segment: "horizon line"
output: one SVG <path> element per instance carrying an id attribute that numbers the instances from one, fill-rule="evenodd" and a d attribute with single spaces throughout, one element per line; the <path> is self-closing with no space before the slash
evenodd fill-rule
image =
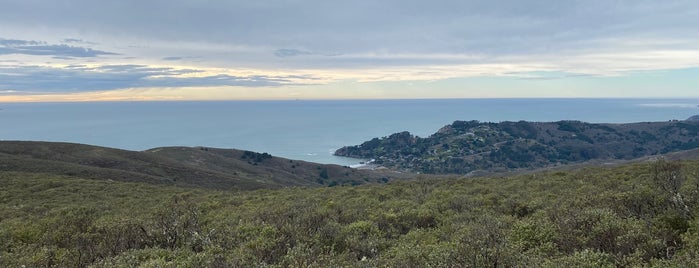
<path id="1" fill-rule="evenodd" d="M 446 98 L 442 97 L 428 98 L 335 98 L 324 98 L 270 99 L 178 99 L 115 99 L 75 100 L 27 100 L 5 101 L 0 100 L 0 104 L 25 103 L 85 103 L 92 102 L 97 103 L 140 102 L 233 102 L 283 102 L 306 101 L 399 101 L 422 100 L 533 100 L 537 99 L 546 100 L 554 100 L 558 99 L 563 100 L 575 99 L 586 100 L 619 100 L 623 99 L 632 100 L 699 100 L 699 96 L 693 97 L 671 96 L 673 97 L 464 97 Z"/>

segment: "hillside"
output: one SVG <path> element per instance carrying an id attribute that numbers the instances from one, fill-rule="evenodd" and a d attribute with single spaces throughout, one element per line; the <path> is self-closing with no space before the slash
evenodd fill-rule
<path id="1" fill-rule="evenodd" d="M 374 159 L 376 164 L 395 169 L 426 173 L 442 174 L 451 173 L 465 174 L 471 172 L 497 172 L 532 169 L 577 163 L 593 160 L 624 160 L 685 150 L 699 148 L 699 121 L 687 121 L 649 122 L 625 124 L 595 124 L 576 121 L 542 122 L 510 122 L 492 123 L 473 121 L 456 121 L 426 138 L 417 137 L 407 132 L 396 133 L 384 138 L 375 138 L 360 145 L 343 147 L 336 151 L 335 155 L 369 159 Z"/>
<path id="2" fill-rule="evenodd" d="M 173 147 L 157 148 L 141 152 L 70 143 L 38 142 L 0 141 L 0 171 L 12 171 L 50 174 L 118 181 L 136 182 L 206 188 L 233 190 L 244 190 L 264 188 L 276 188 L 288 186 L 330 186 L 348 184 L 354 185 L 369 182 L 386 182 L 396 174 L 378 172 L 367 170 L 358 170 L 336 165 L 326 165 L 274 157 L 268 154 L 230 149 L 221 149 L 198 147 Z"/>
<path id="3" fill-rule="evenodd" d="M 504 177 L 436 179 L 424 176 L 416 180 L 340 187 L 291 187 L 250 191 L 227 191 L 183 186 L 84 178 L 59 174 L 0 171 L 0 267 L 695 267 L 699 260 L 699 177 L 699 161 L 669 162 L 661 161 L 608 168 L 590 167 L 576 170 L 535 173 Z"/>

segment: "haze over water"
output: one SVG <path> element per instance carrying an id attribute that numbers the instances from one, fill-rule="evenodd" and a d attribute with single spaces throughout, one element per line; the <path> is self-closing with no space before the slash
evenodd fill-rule
<path id="1" fill-rule="evenodd" d="M 333 151 L 345 145 L 355 145 L 375 137 L 386 136 L 396 132 L 407 131 L 422 137 L 429 136 L 440 128 L 456 120 L 503 121 L 543 121 L 576 120 L 598 123 L 622 123 L 652 121 L 682 120 L 699 113 L 699 99 L 438 99 L 434 100 L 387 100 L 259 101 L 175 102 L 98 102 L 76 103 L 0 103 L 0 139 L 73 142 L 135 150 L 141 150 L 164 146 L 200 146 L 242 149 L 269 153 L 276 156 L 316 162 L 346 165 L 356 164 L 359 160 L 332 156 Z"/>

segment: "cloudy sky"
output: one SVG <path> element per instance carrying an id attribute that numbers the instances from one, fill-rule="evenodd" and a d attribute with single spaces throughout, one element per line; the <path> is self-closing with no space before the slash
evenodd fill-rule
<path id="1" fill-rule="evenodd" d="M 699 98 L 699 1 L 590 0 L 586 1 L 489 1 L 447 0 L 443 1 L 387 0 L 322 1 L 308 0 L 247 1 L 227 0 L 137 0 L 104 1 L 84 0 L 0 0 L 0 101 L 159 100 L 252 99 L 420 98 L 519 97 L 642 97 Z"/>

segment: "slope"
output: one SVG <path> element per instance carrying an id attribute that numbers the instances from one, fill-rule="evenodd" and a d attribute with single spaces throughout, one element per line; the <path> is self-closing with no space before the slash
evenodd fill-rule
<path id="1" fill-rule="evenodd" d="M 670 162 L 659 161 L 611 167 L 591 167 L 575 170 L 536 173 L 505 177 L 433 179 L 431 175 L 415 180 L 346 187 L 291 187 L 238 192 L 145 183 L 88 179 L 41 173 L 0 171 L 0 267 L 373 267 L 695 267 L 699 260 L 699 194 L 698 181 L 699 161 Z"/>
<path id="2" fill-rule="evenodd" d="M 0 141 L 0 171 L 14 171 L 51 174 L 119 181 L 138 182 L 232 190 L 242 190 L 291 186 L 309 186 L 355 184 L 384 181 L 389 179 L 386 175 L 371 171 L 357 170 L 335 165 L 324 165 L 280 158 L 269 155 L 231 149 L 217 149 L 198 147 L 178 147 L 158 148 L 140 152 L 70 143 L 10 141 Z"/>

